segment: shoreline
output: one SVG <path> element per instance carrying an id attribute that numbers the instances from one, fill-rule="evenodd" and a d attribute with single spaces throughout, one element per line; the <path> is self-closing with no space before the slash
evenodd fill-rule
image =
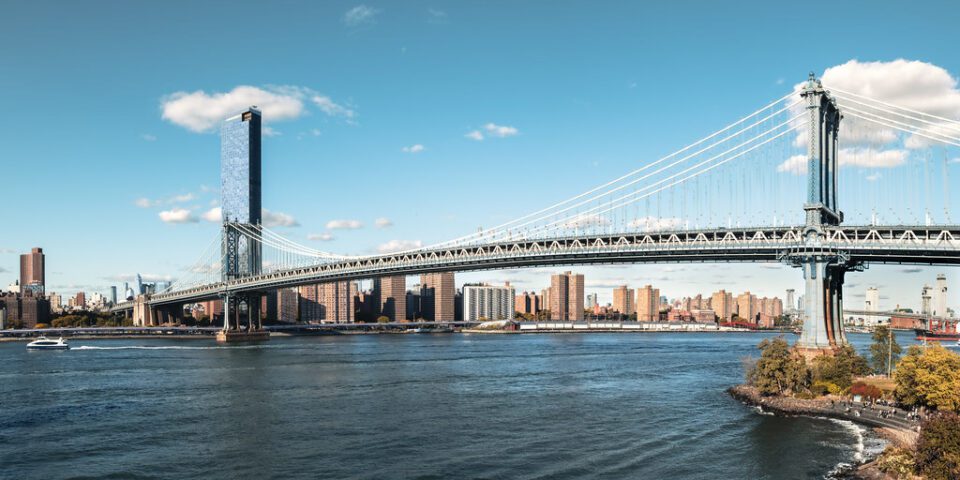
<path id="1" fill-rule="evenodd" d="M 899 417 L 882 418 L 871 409 L 857 408 L 848 408 L 833 401 L 821 399 L 801 399 L 779 396 L 762 396 L 754 387 L 740 384 L 726 389 L 730 396 L 744 404 L 781 416 L 801 416 L 827 418 L 847 421 L 870 428 L 890 445 L 907 446 L 915 443 L 919 435 L 917 431 L 920 422 L 905 419 L 902 411 L 898 411 Z M 868 480 L 883 480 L 889 477 L 877 468 L 877 461 L 880 454 L 876 454 L 852 466 L 850 470 L 843 473 L 845 478 Z M 855 412 L 862 412 L 858 416 Z"/>

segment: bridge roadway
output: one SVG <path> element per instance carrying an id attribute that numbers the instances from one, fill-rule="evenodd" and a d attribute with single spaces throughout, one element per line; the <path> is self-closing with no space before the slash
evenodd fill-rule
<path id="1" fill-rule="evenodd" d="M 721 262 L 784 262 L 793 255 L 808 254 L 830 256 L 842 252 L 851 262 L 897 264 L 960 265 L 960 225 L 941 226 L 845 226 L 825 228 L 825 239 L 804 240 L 804 227 L 791 226 L 701 230 L 685 230 L 627 234 L 598 234 L 539 239 L 521 239 L 466 246 L 451 246 L 333 261 L 306 267 L 281 270 L 224 282 L 219 282 L 173 292 L 153 295 L 148 302 L 152 306 L 193 302 L 214 299 L 225 293 L 255 292 L 318 283 L 396 275 L 583 264 Z M 114 310 L 132 309 L 133 301 L 117 304 Z"/>

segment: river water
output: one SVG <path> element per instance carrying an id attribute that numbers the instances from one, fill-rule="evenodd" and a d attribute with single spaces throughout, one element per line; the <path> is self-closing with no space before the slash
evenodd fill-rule
<path id="1" fill-rule="evenodd" d="M 742 357 L 757 354 L 756 345 L 766 334 L 595 334 L 467 335 L 351 335 L 277 338 L 258 346 L 218 346 L 211 340 L 75 340 L 67 352 L 26 352 L 23 343 L 0 343 L 0 478 L 313 478 L 530 479 L 617 478 L 762 479 L 822 478 L 840 465 L 853 462 L 883 446 L 871 433 L 848 422 L 809 418 L 783 418 L 762 414 L 729 398 L 724 389 L 742 380 Z M 869 341 L 865 335 L 852 335 L 861 348 Z"/>

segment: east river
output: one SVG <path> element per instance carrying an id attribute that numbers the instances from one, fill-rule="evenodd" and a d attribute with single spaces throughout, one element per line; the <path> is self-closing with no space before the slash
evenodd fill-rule
<path id="1" fill-rule="evenodd" d="M 464 335 L 460 334 L 356 335 L 276 338 L 261 346 L 218 346 L 211 340 L 73 340 L 67 352 L 28 352 L 21 342 L 0 343 L 0 478 L 211 478 L 528 479 L 618 478 L 761 479 L 821 478 L 883 446 L 867 429 L 843 421 L 766 416 L 731 399 L 724 389 L 743 380 L 742 357 L 758 355 L 756 345 L 766 334 L 596 334 Z M 867 335 L 852 335 L 860 350 L 870 341 Z M 904 333 L 900 343 L 913 343 Z"/>

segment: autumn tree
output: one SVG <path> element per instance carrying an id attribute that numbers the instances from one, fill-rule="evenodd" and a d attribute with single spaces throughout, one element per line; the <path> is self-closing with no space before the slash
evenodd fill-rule
<path id="1" fill-rule="evenodd" d="M 879 325 L 875 329 L 872 335 L 873 342 L 870 347 L 871 365 L 875 373 L 882 374 L 887 374 L 898 361 L 901 353 L 901 348 L 889 327 L 884 325 Z"/>
<path id="2" fill-rule="evenodd" d="M 939 345 L 935 345 L 924 349 L 918 346 L 912 346 L 898 365 L 894 376 L 896 383 L 895 396 L 898 401 L 906 405 L 931 407 L 939 410 L 960 411 L 960 355 Z"/>
<path id="3" fill-rule="evenodd" d="M 764 339 L 758 347 L 762 353 L 754 368 L 750 373 L 750 382 L 764 395 L 774 395 L 800 391 L 806 388 L 809 384 L 809 372 L 803 357 L 793 352 L 785 339 L 781 336 L 771 339 Z"/>

